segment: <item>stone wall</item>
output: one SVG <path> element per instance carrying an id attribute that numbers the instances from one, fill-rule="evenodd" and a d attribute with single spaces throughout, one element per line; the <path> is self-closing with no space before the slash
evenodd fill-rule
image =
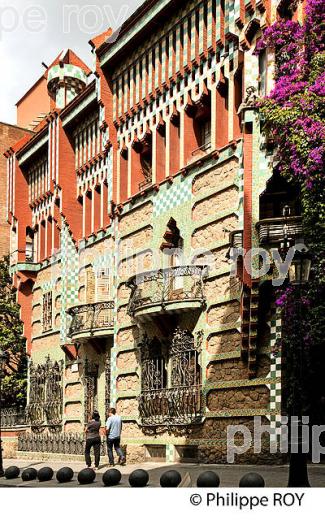
<path id="1" fill-rule="evenodd" d="M 226 184 L 234 182 L 237 172 L 238 166 L 238 162 L 236 159 L 232 159 L 224 163 L 220 166 L 212 169 L 208 172 L 197 176 L 193 183 L 193 194 L 196 195 L 214 188 L 219 189 L 222 184 Z"/>
<path id="2" fill-rule="evenodd" d="M 211 306 L 208 311 L 208 324 L 214 327 L 221 327 L 224 325 L 228 325 L 236 323 L 238 320 L 240 310 L 240 306 L 238 301 L 227 303 L 214 306 Z"/>
<path id="3" fill-rule="evenodd" d="M 245 388 L 237 388 L 223 389 L 223 388 L 210 392 L 208 396 L 207 405 L 210 411 L 220 411 L 236 409 L 245 409 L 264 410 L 268 407 L 269 401 L 269 390 L 264 386 L 257 386 L 253 387 L 252 386 Z"/>
<path id="4" fill-rule="evenodd" d="M 193 209 L 192 216 L 194 221 L 203 219 L 214 213 L 216 214 L 221 213 L 226 211 L 230 208 L 235 207 L 238 202 L 238 189 L 235 187 L 224 190 L 208 197 L 195 205 Z"/>
<path id="5" fill-rule="evenodd" d="M 231 331 L 229 332 L 220 333 L 216 334 L 213 334 L 208 337 L 207 344 L 207 349 L 209 353 L 213 355 L 216 354 L 221 354 L 240 350 L 241 342 L 241 334 L 237 331 Z"/>
<path id="6" fill-rule="evenodd" d="M 195 231 L 192 238 L 192 247 L 197 248 L 206 247 L 209 243 L 217 241 L 223 241 L 228 239 L 230 231 L 237 229 L 238 225 L 238 218 L 235 216 L 229 216 L 220 219 L 216 222 L 213 222 L 202 227 Z"/>
<path id="7" fill-rule="evenodd" d="M 143 205 L 138 208 L 133 210 L 126 214 L 121 216 L 119 226 L 119 233 L 126 234 L 139 227 L 139 223 L 143 224 L 146 222 L 150 222 L 152 218 L 153 207 L 151 202 Z"/>

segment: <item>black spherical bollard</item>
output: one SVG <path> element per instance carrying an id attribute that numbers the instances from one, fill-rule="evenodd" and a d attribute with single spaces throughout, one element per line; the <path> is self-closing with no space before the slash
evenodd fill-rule
<path id="1" fill-rule="evenodd" d="M 173 488 L 178 487 L 181 482 L 182 478 L 179 472 L 175 470 L 169 470 L 162 474 L 160 478 L 160 486 L 163 487 L 168 487 Z"/>
<path id="2" fill-rule="evenodd" d="M 110 469 L 105 472 L 102 477 L 102 480 L 105 486 L 113 486 L 118 485 L 120 481 L 122 476 L 120 471 L 117 469 Z"/>
<path id="3" fill-rule="evenodd" d="M 34 468 L 26 468 L 22 473 L 21 477 L 23 481 L 31 481 L 36 479 L 37 477 L 37 470 Z"/>
<path id="4" fill-rule="evenodd" d="M 218 475 L 214 472 L 209 470 L 200 474 L 198 478 L 197 479 L 197 487 L 203 488 L 208 487 L 219 487 L 220 483 L 220 479 Z"/>
<path id="5" fill-rule="evenodd" d="M 16 466 L 11 466 L 5 470 L 5 478 L 8 479 L 13 479 L 18 478 L 20 473 L 20 469 Z"/>
<path id="6" fill-rule="evenodd" d="M 96 475 L 95 471 L 91 468 L 85 468 L 78 473 L 78 480 L 81 485 L 84 485 L 93 483 L 96 477 Z"/>
<path id="7" fill-rule="evenodd" d="M 73 470 L 69 467 L 64 467 L 60 469 L 59 469 L 56 474 L 56 477 L 59 483 L 65 483 L 70 482 L 74 475 L 74 474 Z"/>
<path id="8" fill-rule="evenodd" d="M 52 480 L 54 473 L 53 469 L 49 467 L 43 467 L 45 468 L 41 468 L 38 472 L 38 480 L 41 482 L 49 481 Z"/>
<path id="9" fill-rule="evenodd" d="M 129 476 L 129 483 L 131 487 L 144 487 L 148 484 L 149 480 L 149 475 L 147 471 L 141 469 L 137 469 L 132 472 Z"/>
<path id="10" fill-rule="evenodd" d="M 254 472 L 250 472 L 246 474 L 240 479 L 239 486 L 240 487 L 265 487 L 265 483 L 264 478 L 259 474 Z"/>

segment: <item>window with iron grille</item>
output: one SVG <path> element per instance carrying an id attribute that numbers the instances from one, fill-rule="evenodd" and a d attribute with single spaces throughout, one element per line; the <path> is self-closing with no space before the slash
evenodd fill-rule
<path id="1" fill-rule="evenodd" d="M 52 328 L 52 292 L 49 292 L 43 295 L 43 332 L 50 331 Z"/>
<path id="2" fill-rule="evenodd" d="M 201 369 L 199 360 L 201 349 L 202 336 L 201 332 L 197 333 L 196 342 L 192 332 L 176 328 L 169 345 L 164 345 L 156 338 L 150 340 L 146 334 L 140 344 L 142 371 L 142 386 L 139 398 L 139 411 L 143 426 L 184 425 L 200 422 L 202 414 L 202 408 Z"/>

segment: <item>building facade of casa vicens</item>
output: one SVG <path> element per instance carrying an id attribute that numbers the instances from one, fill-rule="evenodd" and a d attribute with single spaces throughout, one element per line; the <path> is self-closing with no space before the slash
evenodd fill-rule
<path id="1" fill-rule="evenodd" d="M 90 413 L 98 408 L 103 422 L 110 406 L 116 407 L 124 422 L 122 439 L 129 463 L 148 460 L 226 462 L 228 425 L 244 425 L 252 429 L 255 415 L 272 428 L 271 438 L 266 437 L 258 456 L 251 449 L 237 458 L 237 462 L 271 461 L 269 441 L 278 439 L 281 408 L 281 320 L 275 308 L 275 271 L 259 274 L 257 257 L 233 257 L 234 249 L 275 248 L 286 229 L 296 240 L 302 236 L 297 194 L 277 173 L 272 144 L 263 137 L 257 100 L 272 90 L 274 57 L 270 51 L 253 53 L 263 30 L 280 15 L 275 1 L 212 0 L 191 1 L 147 0 L 113 35 L 110 29 L 89 41 L 95 67 L 91 71 L 70 49 L 61 52 L 41 77 L 51 107 L 31 133 L 7 150 L 8 182 L 7 215 L 10 226 L 10 262 L 29 354 L 27 427 L 17 443 L 20 456 L 60 453 L 82 454 L 82 432 Z M 298 3 L 294 16 L 302 17 L 302 5 Z"/>

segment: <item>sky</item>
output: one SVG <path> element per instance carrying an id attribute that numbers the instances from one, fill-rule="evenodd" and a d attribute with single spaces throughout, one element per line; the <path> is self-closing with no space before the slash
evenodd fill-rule
<path id="1" fill-rule="evenodd" d="M 0 121 L 16 124 L 16 109 L 15 104 L 44 72 L 42 62 L 49 65 L 64 48 L 72 48 L 92 69 L 92 60 L 91 49 L 88 43 L 89 39 L 110 27 L 116 30 L 144 0 L 98 0 L 94 4 L 92 0 L 0 0 Z"/>

